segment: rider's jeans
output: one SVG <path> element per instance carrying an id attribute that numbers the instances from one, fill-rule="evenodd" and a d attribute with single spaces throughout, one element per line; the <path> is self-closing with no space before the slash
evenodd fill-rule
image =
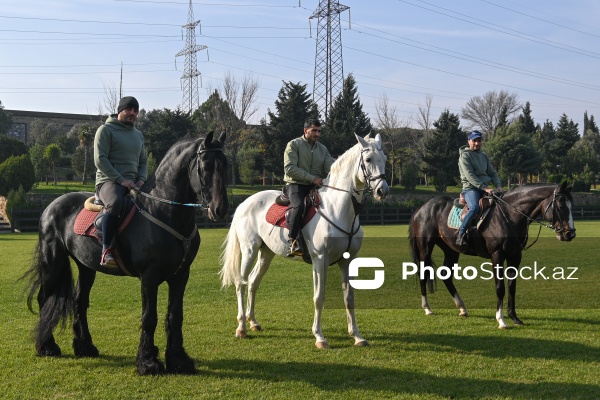
<path id="1" fill-rule="evenodd" d="M 480 209 L 479 205 L 479 201 L 485 192 L 480 189 L 470 189 L 462 191 L 462 193 L 469 208 L 468 212 L 467 212 L 459 230 L 459 235 L 463 235 L 479 211 Z"/>

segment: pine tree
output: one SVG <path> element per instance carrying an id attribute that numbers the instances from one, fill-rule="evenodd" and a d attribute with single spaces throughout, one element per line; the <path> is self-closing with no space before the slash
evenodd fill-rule
<path id="1" fill-rule="evenodd" d="M 283 157 L 286 145 L 289 141 L 302 135 L 304 123 L 308 118 L 318 118 L 318 113 L 317 108 L 310 98 L 311 97 L 306 90 L 306 84 L 287 82 L 283 81 L 283 86 L 278 93 L 278 97 L 275 103 L 276 113 L 268 111 L 270 123 L 267 129 L 263 130 L 264 138 L 264 142 L 267 147 L 267 151 L 265 151 L 265 168 L 278 176 L 283 177 Z"/>
<path id="2" fill-rule="evenodd" d="M 520 131 L 529 135 L 533 135 L 539 127 L 535 123 L 531 115 L 531 110 L 530 103 L 528 100 L 522 110 L 522 112 L 517 119 L 519 126 Z"/>
<path id="3" fill-rule="evenodd" d="M 458 167 L 459 149 L 461 146 L 466 144 L 466 133 L 460 127 L 460 123 L 458 115 L 450 113 L 448 109 L 443 111 L 438 120 L 433 123 L 434 128 L 424 140 L 424 149 L 423 160 L 425 164 L 424 172 L 433 177 L 435 187 L 437 191 L 444 192 L 447 186 L 455 184 L 460 175 Z"/>
<path id="4" fill-rule="evenodd" d="M 323 136 L 323 142 L 328 148 L 331 154 L 335 157 L 342 154 L 356 143 L 355 133 L 360 136 L 364 136 L 370 132 L 372 128 L 370 120 L 362 109 L 362 105 L 357 94 L 356 82 L 351 73 L 345 80 L 343 90 L 337 97 L 328 115 L 328 121 L 326 121 L 327 131 Z"/>

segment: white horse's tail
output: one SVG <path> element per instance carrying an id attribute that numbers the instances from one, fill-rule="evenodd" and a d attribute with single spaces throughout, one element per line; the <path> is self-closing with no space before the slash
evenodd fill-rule
<path id="1" fill-rule="evenodd" d="M 240 244 L 236 230 L 236 220 L 234 216 L 233 221 L 222 247 L 223 251 L 222 250 L 220 261 L 223 266 L 220 272 L 223 287 L 229 286 L 232 284 L 238 285 L 241 280 L 241 255 Z"/>

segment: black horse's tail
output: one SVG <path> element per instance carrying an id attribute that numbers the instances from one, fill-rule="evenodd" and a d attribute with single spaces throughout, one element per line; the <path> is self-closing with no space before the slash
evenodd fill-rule
<path id="1" fill-rule="evenodd" d="M 420 208 L 418 208 L 412 215 L 409 223 L 408 234 L 409 243 L 411 250 L 413 261 L 415 264 L 420 265 L 421 260 L 420 253 L 414 229 L 414 219 L 416 214 Z M 433 279 L 428 279 L 427 284 L 428 292 L 431 293 L 435 292 L 436 289 L 435 278 Z M 419 279 L 418 275 L 416 279 Z"/>
<path id="2" fill-rule="evenodd" d="M 73 312 L 74 304 L 74 293 L 73 278 L 69 260 L 65 250 L 55 248 L 49 249 L 42 243 L 43 239 L 39 239 L 35 249 L 32 265 L 22 278 L 28 280 L 27 293 L 27 306 L 31 312 L 35 313 L 33 302 L 36 297 L 40 307 L 38 323 L 34 331 L 38 341 L 51 337 L 53 329 L 60 323 L 63 330 Z"/>

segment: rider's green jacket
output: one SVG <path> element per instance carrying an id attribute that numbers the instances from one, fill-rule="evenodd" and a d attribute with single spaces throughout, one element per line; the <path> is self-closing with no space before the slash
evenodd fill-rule
<path id="1" fill-rule="evenodd" d="M 501 187 L 501 183 L 496 170 L 492 166 L 486 154 L 482 150 L 475 151 L 471 150 L 467 144 L 459 149 L 459 161 L 458 163 L 463 190 L 467 190 L 476 188 L 483 189 L 487 188 L 490 182 L 497 187 Z"/>
<path id="2" fill-rule="evenodd" d="M 288 184 L 311 184 L 315 177 L 320 177 L 324 179 L 329 173 L 331 166 L 334 161 L 326 147 L 322 144 L 318 142 L 311 146 L 304 136 L 292 140 L 287 144 L 284 155 L 284 181 Z"/>
<path id="3" fill-rule="evenodd" d="M 94 163 L 97 169 L 96 178 L 96 185 L 109 181 L 113 181 L 119 184 L 126 179 L 130 180 L 134 182 L 147 180 L 148 166 L 148 161 L 143 134 L 132 125 L 127 125 L 119 121 L 116 117 L 116 114 L 108 117 L 104 125 L 100 126 L 96 132 L 94 140 Z"/>

